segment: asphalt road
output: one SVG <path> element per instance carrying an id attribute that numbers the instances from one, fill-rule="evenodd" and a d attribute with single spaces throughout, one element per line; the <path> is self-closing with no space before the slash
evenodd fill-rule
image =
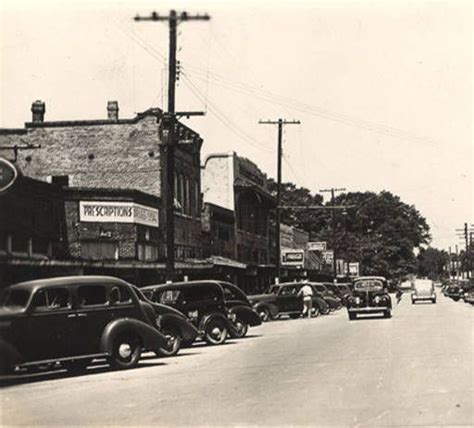
<path id="1" fill-rule="evenodd" d="M 126 371 L 111 371 L 100 364 L 89 369 L 87 374 L 73 377 L 61 372 L 10 378 L 1 390 L 1 425 L 57 425 L 269 425 L 356 426 L 474 426 L 473 327 L 474 307 L 439 296 L 437 304 L 412 305 L 406 294 L 390 319 L 365 319 L 349 322 L 345 311 L 310 320 L 306 319 L 271 322 L 250 331 L 250 337 L 218 347 L 195 346 L 170 359 L 158 359 L 148 354 L 137 369 Z"/>

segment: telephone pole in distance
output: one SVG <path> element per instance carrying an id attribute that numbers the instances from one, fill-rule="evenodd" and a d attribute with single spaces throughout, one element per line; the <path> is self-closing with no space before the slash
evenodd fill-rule
<path id="1" fill-rule="evenodd" d="M 166 274 L 168 282 L 175 280 L 175 255 L 174 244 L 175 240 L 174 231 L 174 196 L 175 156 L 176 139 L 175 136 L 176 116 L 182 116 L 203 115 L 203 112 L 194 112 L 175 113 L 175 106 L 176 63 L 177 37 L 177 27 L 179 23 L 186 21 L 206 21 L 210 20 L 210 15 L 190 15 L 186 12 L 181 12 L 179 15 L 175 10 L 171 10 L 168 16 L 161 16 L 154 11 L 150 16 L 142 17 L 137 15 L 134 19 L 136 21 L 167 21 L 169 25 L 169 58 L 168 71 L 169 75 L 168 84 L 168 109 L 167 113 L 163 114 L 162 125 L 166 134 L 165 148 L 166 152 L 166 175 L 165 208 L 166 230 Z"/>
<path id="2" fill-rule="evenodd" d="M 286 120 L 281 118 L 277 120 L 260 120 L 258 124 L 265 124 L 278 125 L 278 140 L 277 163 L 277 191 L 276 214 L 276 276 L 277 282 L 279 282 L 281 267 L 280 242 L 280 213 L 281 191 L 282 160 L 282 141 L 283 125 L 298 124 L 302 123 L 298 120 Z"/>
<path id="3" fill-rule="evenodd" d="M 331 212 L 332 237 L 333 261 L 333 268 L 334 282 L 337 278 L 336 251 L 336 246 L 335 219 L 335 215 L 336 211 L 334 208 Z M 319 191 L 322 193 L 331 193 L 331 205 L 334 205 L 335 201 L 335 192 L 343 192 L 347 190 L 344 188 L 332 188 L 328 189 L 323 189 Z"/>

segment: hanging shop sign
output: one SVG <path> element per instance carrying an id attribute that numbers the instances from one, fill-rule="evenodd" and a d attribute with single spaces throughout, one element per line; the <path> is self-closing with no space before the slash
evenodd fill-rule
<path id="1" fill-rule="evenodd" d="M 314 242 L 308 242 L 307 245 L 307 250 L 310 251 L 320 251 L 322 252 L 327 250 L 327 243 L 323 241 L 319 241 Z"/>
<path id="2" fill-rule="evenodd" d="M 281 261 L 282 265 L 289 266 L 295 266 L 302 267 L 304 264 L 304 250 L 292 249 L 282 249 L 281 252 Z"/>
<path id="3" fill-rule="evenodd" d="M 333 250 L 325 250 L 327 251 L 323 251 L 322 254 L 323 259 L 326 264 L 332 265 L 334 258 L 334 254 Z"/>
<path id="4" fill-rule="evenodd" d="M 129 223 L 140 224 L 153 227 L 159 227 L 159 213 L 158 209 L 131 202 L 94 201 L 80 201 L 79 205 L 80 215 L 79 219 L 83 222 L 116 223 Z"/>
<path id="5" fill-rule="evenodd" d="M 359 268 L 360 270 L 359 263 L 357 262 L 352 262 L 348 264 L 349 274 L 351 276 L 359 276 Z"/>
<path id="6" fill-rule="evenodd" d="M 0 158 L 0 193 L 7 190 L 8 188 L 12 186 L 16 179 L 18 174 L 16 167 L 10 162 L 4 158 Z"/>

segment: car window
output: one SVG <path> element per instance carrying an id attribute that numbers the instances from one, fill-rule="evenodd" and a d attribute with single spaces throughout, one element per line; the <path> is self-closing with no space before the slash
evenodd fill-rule
<path id="1" fill-rule="evenodd" d="M 30 291 L 26 290 L 16 289 L 8 289 L 2 294 L 1 301 L 1 307 L 6 308 L 4 309 L 22 308 L 26 307 L 30 296 Z"/>
<path id="2" fill-rule="evenodd" d="M 33 297 L 32 306 L 33 310 L 38 311 L 45 311 L 71 308 L 71 298 L 69 290 L 65 288 L 47 288 L 38 290 Z"/>
<path id="3" fill-rule="evenodd" d="M 245 294 L 240 290 L 229 286 L 225 284 L 221 284 L 224 292 L 224 298 L 227 300 L 234 300 L 247 301 L 247 298 Z"/>
<path id="4" fill-rule="evenodd" d="M 156 294 L 156 298 L 159 303 L 167 305 L 173 305 L 182 302 L 183 298 L 183 294 L 181 290 L 173 289 L 169 289 L 171 290 L 164 290 Z"/>
<path id="5" fill-rule="evenodd" d="M 297 294 L 299 286 L 293 285 L 295 286 L 290 286 L 284 287 L 282 288 L 281 295 L 289 296 Z"/>
<path id="6" fill-rule="evenodd" d="M 363 290 L 378 291 L 383 289 L 383 282 L 379 280 L 375 279 L 363 279 L 365 280 L 360 280 L 355 282 L 353 287 L 357 290 Z"/>
<path id="7" fill-rule="evenodd" d="M 205 285 L 198 286 L 188 287 L 183 290 L 185 295 L 185 300 L 188 302 L 193 302 L 207 300 L 218 300 L 222 298 L 222 294 L 217 286 Z"/>
<path id="8" fill-rule="evenodd" d="M 324 286 L 320 285 L 315 285 L 316 290 L 320 292 L 325 292 L 326 290 L 326 288 Z"/>
<path id="9" fill-rule="evenodd" d="M 79 286 L 78 291 L 79 303 L 81 307 L 96 306 L 105 306 L 109 304 L 107 297 L 107 290 L 105 286 L 101 285 L 89 285 L 85 286 Z"/>
<path id="10" fill-rule="evenodd" d="M 280 288 L 280 286 L 273 286 L 269 289 L 269 293 L 267 294 L 273 294 L 278 295 Z"/>
<path id="11" fill-rule="evenodd" d="M 111 288 L 109 296 L 111 302 L 117 305 L 123 305 L 132 303 L 132 298 L 129 289 L 121 285 L 118 285 Z"/>

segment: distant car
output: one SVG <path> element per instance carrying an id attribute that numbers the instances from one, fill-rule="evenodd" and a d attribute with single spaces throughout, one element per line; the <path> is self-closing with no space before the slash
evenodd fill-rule
<path id="1" fill-rule="evenodd" d="M 12 285 L 4 289 L 0 301 L 0 370 L 4 373 L 11 371 L 15 367 L 26 367 L 47 365 L 59 361 L 69 371 L 84 371 L 94 358 L 105 357 L 112 366 L 119 369 L 128 369 L 137 365 L 143 349 L 157 351 L 168 346 L 167 338 L 159 330 L 155 322 L 155 312 L 150 304 L 140 301 L 129 284 L 117 278 L 102 276 L 73 276 L 29 281 Z"/>
<path id="2" fill-rule="evenodd" d="M 462 295 L 462 289 L 459 283 L 451 283 L 444 289 L 443 293 L 445 296 L 450 298 L 455 301 L 459 301 L 461 299 Z"/>
<path id="3" fill-rule="evenodd" d="M 335 296 L 341 299 L 341 303 L 345 306 L 347 306 L 347 298 L 352 295 L 352 291 L 347 283 L 338 283 L 334 284 L 330 283 L 324 283 L 324 284 L 329 290 L 333 292 Z"/>
<path id="4" fill-rule="evenodd" d="M 333 284 L 332 283 L 328 283 L 310 282 L 311 285 L 329 305 L 332 311 L 341 309 L 343 305 L 341 297 L 340 299 L 331 288 Z"/>
<path id="5" fill-rule="evenodd" d="M 145 295 L 149 299 L 153 302 L 171 306 L 184 314 L 194 325 L 199 331 L 199 337 L 206 341 L 210 345 L 216 345 L 223 344 L 226 340 L 232 327 L 232 322 L 229 317 L 225 302 L 223 290 L 217 282 L 213 281 L 191 281 L 187 282 L 180 282 L 147 286 L 140 289 Z M 191 345 L 192 341 L 184 342 L 186 346 Z"/>
<path id="6" fill-rule="evenodd" d="M 436 293 L 434 287 L 433 281 L 426 279 L 415 279 L 413 283 L 413 287 L 411 297 L 412 305 L 418 301 L 430 301 L 435 304 L 436 302 Z"/>
<path id="7" fill-rule="evenodd" d="M 303 298 L 297 295 L 299 291 L 305 283 L 303 282 L 290 282 L 271 285 L 266 293 L 258 295 L 249 295 L 248 299 L 264 322 L 278 318 L 283 315 L 287 315 L 291 318 L 296 318 L 300 317 L 303 309 Z M 315 294 L 313 297 L 313 303 L 311 317 L 317 317 L 321 312 L 329 313 L 329 306 L 321 297 Z"/>
<path id="8" fill-rule="evenodd" d="M 195 326 L 187 319 L 185 315 L 172 307 L 153 302 L 146 297 L 138 287 L 133 286 L 138 298 L 142 301 L 152 305 L 155 312 L 155 317 L 156 323 L 160 330 L 166 337 L 168 341 L 167 346 L 159 349 L 156 353 L 159 356 L 167 357 L 177 355 L 183 343 L 193 343 L 199 334 L 199 332 Z"/>
<path id="9" fill-rule="evenodd" d="M 462 290 L 460 290 L 460 293 L 462 298 L 466 303 L 468 299 L 469 301 L 469 296 L 471 296 L 474 291 L 474 279 L 472 278 L 471 278 L 465 282 L 462 286 Z"/>
<path id="10" fill-rule="evenodd" d="M 391 316 L 392 305 L 390 296 L 387 289 L 387 282 L 384 277 L 376 276 L 368 276 L 364 277 L 358 277 L 353 280 L 353 295 L 348 298 L 348 304 L 347 308 L 349 320 L 353 320 L 360 314 L 382 313 L 386 318 L 390 318 Z"/>

